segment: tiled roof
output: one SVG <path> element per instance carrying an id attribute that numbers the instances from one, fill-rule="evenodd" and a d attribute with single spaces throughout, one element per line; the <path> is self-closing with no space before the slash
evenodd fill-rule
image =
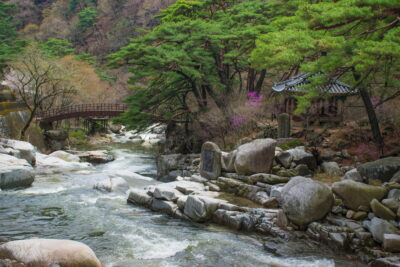
<path id="1" fill-rule="evenodd" d="M 277 83 L 271 88 L 277 92 L 284 92 L 302 94 L 307 93 L 306 89 L 302 88 L 303 85 L 309 84 L 308 78 L 316 74 L 303 73 L 289 79 L 289 80 Z M 333 80 L 328 84 L 324 85 L 318 85 L 317 87 L 322 93 L 326 93 L 334 95 L 350 95 L 359 93 L 355 90 L 351 90 L 349 85 L 339 82 L 341 81 Z"/>

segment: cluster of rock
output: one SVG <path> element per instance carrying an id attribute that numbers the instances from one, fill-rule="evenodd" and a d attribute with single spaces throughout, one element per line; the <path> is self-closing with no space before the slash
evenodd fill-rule
<path id="1" fill-rule="evenodd" d="M 156 159 L 157 171 L 157 176 L 160 181 L 168 182 L 169 181 L 175 181 L 177 177 L 187 177 L 199 172 L 199 168 L 200 162 L 200 154 L 168 154 L 166 155 L 158 155 Z"/>
<path id="2" fill-rule="evenodd" d="M 31 143 L 16 140 L 6 139 L 0 139 L 0 189 L 7 189 L 23 187 L 29 187 L 34 181 L 36 174 L 57 172 L 79 170 L 90 168 L 92 167 L 91 163 L 105 163 L 114 160 L 114 158 L 108 151 L 90 151 L 69 153 L 64 151 L 56 151 L 48 155 L 42 154 L 36 151 L 35 147 L 30 144 Z"/>
<path id="3" fill-rule="evenodd" d="M 355 252 L 364 260 L 371 262 L 372 266 L 398 266 L 400 247 L 400 185 L 397 181 L 400 169 L 400 158 L 388 158 L 364 164 L 348 171 L 341 180 L 330 186 L 310 178 L 314 170 L 321 170 L 328 174 L 341 175 L 343 170 L 337 163 L 325 162 L 318 166 L 316 158 L 302 146 L 282 151 L 277 145 L 282 141 L 269 139 L 260 139 L 240 146 L 234 151 L 228 153 L 220 150 L 216 144 L 208 142 L 203 145 L 202 149 L 199 175 L 179 175 L 176 181 L 147 188 L 131 190 L 128 201 L 175 217 L 198 222 L 208 221 L 228 226 L 238 230 L 255 231 L 287 238 L 300 231 L 310 237 L 334 247 Z M 248 199 L 257 206 L 238 204 L 234 201 L 243 198 Z M 377 179 L 382 184 L 377 185 Z"/>

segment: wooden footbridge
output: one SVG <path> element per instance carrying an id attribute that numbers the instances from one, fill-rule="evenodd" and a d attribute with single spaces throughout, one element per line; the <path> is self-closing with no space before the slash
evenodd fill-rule
<path id="1" fill-rule="evenodd" d="M 77 118 L 92 119 L 99 118 L 106 119 L 119 116 L 123 112 L 127 111 L 127 105 L 123 104 L 115 103 L 97 103 L 93 104 L 87 104 L 71 105 L 66 107 L 53 109 L 43 112 L 38 113 L 36 116 L 36 120 L 45 123 L 49 123 L 51 122 Z"/>

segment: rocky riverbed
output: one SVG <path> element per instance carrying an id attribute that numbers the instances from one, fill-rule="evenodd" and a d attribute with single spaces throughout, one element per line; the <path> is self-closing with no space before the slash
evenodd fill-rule
<path id="1" fill-rule="evenodd" d="M 4 188 L 0 193 L 0 237 L 2 241 L 23 240 L 31 238 L 44 238 L 79 241 L 89 246 L 105 266 L 324 266 L 362 266 L 363 264 L 341 249 L 337 250 L 328 247 L 333 245 L 327 240 L 327 245 L 320 243 L 325 235 L 337 237 L 343 233 L 343 225 L 336 228 L 324 228 L 327 221 L 336 219 L 332 211 L 325 218 L 309 223 L 306 232 L 290 222 L 290 217 L 280 208 L 279 192 L 296 179 L 268 174 L 252 176 L 223 172 L 215 179 L 206 179 L 197 174 L 179 178 L 171 183 L 161 183 L 153 178 L 157 176 L 154 154 L 139 144 L 126 143 L 97 146 L 95 150 L 102 149 L 110 152 L 114 160 L 101 164 L 82 163 L 77 153 L 58 152 L 47 156 L 31 150 L 36 164 L 31 164 L 14 148 L 3 146 L 5 153 L 35 177 L 31 187 L 11 189 Z M 186 170 L 196 172 L 201 161 L 193 155 Z M 11 162 L 0 167 L 2 172 L 16 163 Z M 318 238 L 311 236 L 311 230 L 318 234 Z M 363 236 L 367 231 L 361 225 Z M 335 201 L 333 207 L 341 205 Z M 276 200 L 270 199 L 276 195 Z"/>

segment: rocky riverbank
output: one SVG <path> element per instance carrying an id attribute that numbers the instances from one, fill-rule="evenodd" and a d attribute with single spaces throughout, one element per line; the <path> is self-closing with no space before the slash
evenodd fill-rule
<path id="1" fill-rule="evenodd" d="M 221 151 L 216 144 L 208 143 L 203 144 L 200 163 L 195 156 L 170 155 L 162 156 L 159 173 L 172 179 L 176 176 L 176 181 L 148 187 L 142 190 L 136 189 L 130 191 L 128 202 L 181 219 L 199 222 L 211 222 L 227 226 L 236 230 L 253 231 L 281 238 L 282 242 L 300 237 L 312 239 L 326 244 L 333 248 L 352 253 L 372 266 L 400 266 L 400 185 L 399 180 L 400 158 L 388 158 L 360 165 L 356 168 L 345 166 L 340 167 L 336 162 L 322 162 L 319 166 L 315 157 L 303 147 L 284 149 L 278 146 L 283 140 L 259 139 L 243 145 L 229 153 Z M 342 175 L 343 179 L 330 185 L 311 179 L 312 175 L 317 170 L 326 175 Z M 274 250 L 266 243 L 265 249 Z"/>

